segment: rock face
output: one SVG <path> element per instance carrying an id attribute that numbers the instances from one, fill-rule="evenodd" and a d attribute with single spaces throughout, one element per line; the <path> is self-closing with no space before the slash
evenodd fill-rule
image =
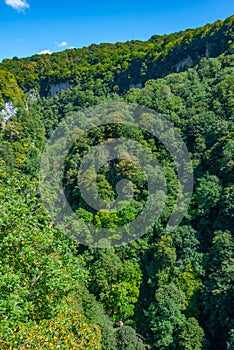
<path id="1" fill-rule="evenodd" d="M 29 91 L 28 95 L 28 99 L 32 102 L 34 102 L 38 100 L 39 96 L 39 95 L 38 91 Z"/>
<path id="2" fill-rule="evenodd" d="M 207 44 L 206 49 L 205 56 L 207 59 L 210 58 L 210 54 L 208 45 Z"/>
<path id="3" fill-rule="evenodd" d="M 143 87 L 142 83 L 137 83 L 139 84 L 130 84 L 129 86 L 130 90 L 132 88 L 136 88 L 141 89 Z"/>
<path id="4" fill-rule="evenodd" d="M 61 91 L 65 91 L 69 89 L 70 87 L 69 83 L 65 82 L 61 82 L 56 84 L 52 84 L 51 83 L 49 92 L 48 97 L 53 97 L 60 94 Z"/>
<path id="5" fill-rule="evenodd" d="M 17 113 L 17 107 L 16 109 L 11 101 L 6 101 L 4 107 L 0 112 L 0 114 L 3 118 L 3 123 L 1 124 L 5 125 L 8 119 L 13 116 Z"/>
<path id="6" fill-rule="evenodd" d="M 175 65 L 176 71 L 177 73 L 182 69 L 185 67 L 192 67 L 193 63 L 192 59 L 188 54 L 188 57 L 183 60 L 179 62 Z"/>

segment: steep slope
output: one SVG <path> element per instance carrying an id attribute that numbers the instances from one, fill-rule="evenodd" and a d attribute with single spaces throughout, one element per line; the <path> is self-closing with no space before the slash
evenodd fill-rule
<path id="1" fill-rule="evenodd" d="M 96 85 L 97 81 L 105 86 L 106 90 L 110 92 L 116 91 L 122 93 L 127 91 L 131 86 L 144 84 L 149 79 L 162 77 L 167 74 L 180 71 L 197 64 L 202 57 L 216 57 L 232 47 L 234 36 L 233 32 L 234 22 L 234 15 L 223 21 L 218 21 L 213 24 L 208 24 L 200 28 L 162 36 L 155 35 L 149 40 L 145 42 L 139 41 L 132 41 L 124 43 L 92 45 L 85 48 L 68 50 L 50 55 L 35 55 L 29 58 L 19 59 L 16 57 L 11 60 L 6 59 L 1 63 L 0 68 L 8 70 L 14 74 L 20 87 L 25 91 L 35 88 L 39 90 L 42 96 L 47 96 L 55 93 L 61 89 L 76 85 L 82 90 L 89 88 Z M 67 84 L 62 86 L 56 85 L 63 82 Z"/>
<path id="2" fill-rule="evenodd" d="M 234 325 L 233 310 L 233 254 L 234 144 L 234 88 L 233 17 L 198 29 L 162 36 L 154 36 L 147 42 L 136 41 L 126 43 L 93 45 L 87 48 L 70 50 L 50 55 L 39 55 L 23 59 L 4 60 L 0 67 L 1 109 L 7 102 L 18 108 L 10 117 L 0 119 L 0 259 L 0 349 L 40 349 L 135 350 L 151 349 L 156 350 L 232 350 Z M 98 226 L 115 228 L 123 222 L 131 221 L 143 207 L 148 195 L 148 189 L 140 168 L 119 159 L 101 168 L 97 178 L 97 188 L 104 199 L 111 200 L 116 197 L 116 182 L 123 178 L 133 182 L 136 193 L 132 201 L 113 215 L 107 211 L 95 210 L 86 205 L 79 192 L 77 167 L 92 146 L 114 136 L 134 139 L 149 149 L 163 168 L 168 191 L 168 196 L 164 211 L 151 230 L 130 244 L 108 249 L 94 249 L 70 240 L 54 226 L 43 207 L 38 189 L 38 175 L 41 155 L 46 141 L 60 121 L 82 109 L 103 102 L 121 101 L 140 104 L 161 113 L 174 124 L 187 146 L 192 159 L 195 178 L 193 197 L 187 213 L 180 226 L 172 233 L 165 229 L 177 196 L 177 174 L 170 154 L 157 139 L 139 128 L 125 128 L 121 125 L 96 128 L 75 143 L 66 159 L 63 177 L 64 191 L 71 206 L 85 220 Z M 90 178 L 85 179 L 88 187 Z"/>

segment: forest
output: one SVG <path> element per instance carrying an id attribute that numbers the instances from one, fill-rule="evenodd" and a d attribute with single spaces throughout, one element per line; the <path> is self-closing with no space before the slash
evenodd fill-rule
<path id="1" fill-rule="evenodd" d="M 147 41 L 131 41 L 124 43 L 92 45 L 85 48 L 23 58 L 4 59 L 0 65 L 0 300 L 0 349 L 13 349 L 164 350 L 234 350 L 234 340 L 234 155 L 234 15 L 224 20 L 198 28 L 161 36 L 155 34 Z M 65 160 L 62 181 L 63 191 L 73 212 L 83 223 L 111 230 L 116 241 L 119 227 L 132 221 L 141 213 L 149 197 L 148 181 L 138 163 L 119 158 L 110 161 L 100 168 L 95 180 L 98 193 L 103 200 L 111 202 L 117 199 L 116 185 L 122 178 L 131 182 L 134 194 L 130 199 L 126 196 L 115 211 L 91 208 L 85 201 L 79 186 L 79 166 L 92 147 L 114 138 L 133 140 L 146 148 L 161 166 L 167 188 L 165 205 L 160 216 L 149 229 L 128 243 L 99 247 L 83 244 L 79 237 L 90 237 L 91 233 L 77 227 L 78 240 L 71 239 L 52 220 L 45 207 L 40 190 L 40 170 L 41 158 L 49 139 L 58 126 L 73 116 L 100 105 L 139 105 L 163 116 L 172 124 L 187 147 L 192 164 L 194 180 L 192 197 L 183 219 L 174 230 L 169 231 L 166 227 L 176 202 L 178 191 L 178 174 L 173 158 L 164 144 L 143 128 L 121 124 L 124 112 L 120 109 L 115 113 L 116 123 L 98 126 L 99 120 L 96 115 L 90 120 L 83 118 L 82 123 L 91 125 L 89 131 L 76 139 Z M 92 177 L 88 172 L 82 183 L 84 189 L 92 188 Z M 144 113 L 144 122 L 151 127 L 153 114 Z M 155 181 L 162 180 L 155 174 L 151 174 Z"/>

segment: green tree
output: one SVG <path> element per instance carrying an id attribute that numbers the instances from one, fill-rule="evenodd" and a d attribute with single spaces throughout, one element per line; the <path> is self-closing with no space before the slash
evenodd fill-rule
<path id="1" fill-rule="evenodd" d="M 129 326 L 122 326 L 115 331 L 116 342 L 117 348 L 119 350 L 143 350 L 146 348 L 145 347 L 142 341 L 139 337 L 137 337 L 135 330 Z"/>
<path id="2" fill-rule="evenodd" d="M 183 324 L 179 333 L 178 338 L 178 348 L 181 350 L 201 350 L 205 348 L 203 346 L 204 342 L 204 332 L 202 328 L 199 325 L 198 321 L 194 318 L 188 318 Z"/>

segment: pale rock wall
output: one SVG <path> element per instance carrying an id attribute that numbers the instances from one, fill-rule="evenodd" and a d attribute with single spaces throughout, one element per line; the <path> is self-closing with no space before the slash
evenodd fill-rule
<path id="1" fill-rule="evenodd" d="M 67 82 L 61 82 L 56 84 L 52 84 L 51 83 L 49 92 L 48 96 L 51 97 L 53 97 L 60 94 L 61 91 L 65 91 L 69 89 L 70 87 L 69 83 Z"/>
<path id="2" fill-rule="evenodd" d="M 17 111 L 17 107 L 16 109 L 11 101 L 6 101 L 4 105 L 4 109 L 3 107 L 0 111 L 0 114 L 3 118 L 3 123 L 2 121 L 3 126 L 4 126 L 9 118 L 15 115 L 16 115 Z"/>
<path id="3" fill-rule="evenodd" d="M 192 58 L 188 55 L 188 57 L 183 60 L 182 60 L 175 65 L 176 71 L 177 73 L 182 69 L 185 67 L 192 67 L 193 63 L 193 62 Z"/>

